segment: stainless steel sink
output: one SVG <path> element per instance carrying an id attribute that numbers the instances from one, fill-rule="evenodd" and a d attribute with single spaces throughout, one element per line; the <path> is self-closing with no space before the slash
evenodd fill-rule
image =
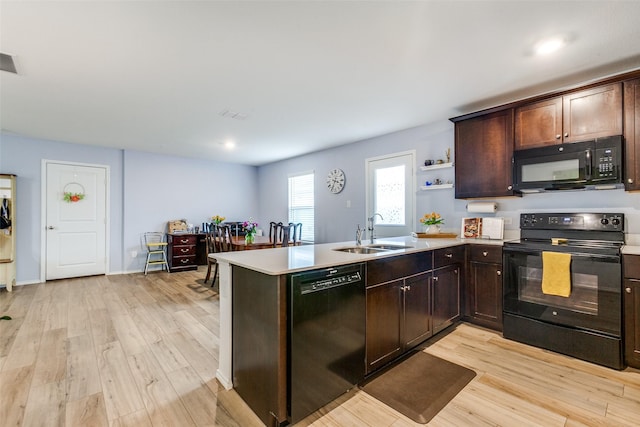
<path id="1" fill-rule="evenodd" d="M 406 249 L 413 248 L 413 246 L 409 246 L 397 244 L 373 244 L 371 245 L 367 245 L 368 248 L 380 249 L 385 250 L 393 250 Z"/>
<path id="2" fill-rule="evenodd" d="M 388 249 L 377 248 L 365 246 L 356 246 L 352 247 L 348 247 L 332 249 L 336 251 L 340 251 L 349 253 L 362 254 L 373 254 L 383 252 Z"/>

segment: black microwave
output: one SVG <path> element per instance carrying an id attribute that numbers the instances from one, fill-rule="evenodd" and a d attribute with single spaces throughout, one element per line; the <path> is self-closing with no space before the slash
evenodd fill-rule
<path id="1" fill-rule="evenodd" d="M 608 137 L 579 142 L 514 151 L 513 164 L 514 189 L 522 193 L 555 190 L 595 189 L 621 188 L 623 184 L 623 164 L 622 135 Z"/>

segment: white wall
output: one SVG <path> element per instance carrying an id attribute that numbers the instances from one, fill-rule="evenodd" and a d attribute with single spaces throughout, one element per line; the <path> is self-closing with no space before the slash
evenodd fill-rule
<path id="1" fill-rule="evenodd" d="M 422 191 L 418 189 L 425 181 L 434 179 L 453 180 L 454 170 L 421 171 L 417 168 L 427 159 L 444 159 L 446 149 L 451 148 L 452 156 L 455 160 L 453 124 L 444 118 L 441 123 L 422 126 L 287 160 L 259 167 L 259 180 L 261 221 L 286 220 L 287 188 L 287 174 L 308 170 L 316 170 L 316 243 L 354 240 L 357 225 L 366 224 L 366 218 L 370 213 L 365 212 L 365 159 L 377 156 L 415 149 L 417 154 L 416 177 L 416 230 L 422 230 L 417 220 L 425 213 L 436 211 L 446 219 L 443 231 L 459 233 L 461 218 L 468 216 L 499 216 L 507 218 L 505 229 L 518 232 L 520 213 L 534 211 L 551 211 L 622 212 L 627 216 L 626 233 L 640 234 L 640 192 L 633 193 L 617 190 L 548 193 L 490 199 L 456 200 L 453 189 Z M 324 186 L 326 174 L 333 168 L 343 168 L 347 177 L 345 189 L 338 195 L 330 194 Z M 496 201 L 499 211 L 495 214 L 467 214 L 466 204 L 473 201 Z M 351 208 L 346 207 L 347 201 L 351 201 Z M 471 170 L 472 174 L 482 172 Z"/>
<path id="2" fill-rule="evenodd" d="M 16 232 L 17 236 L 17 284 L 39 283 L 41 242 L 44 237 L 40 229 L 41 213 L 41 159 L 110 165 L 110 262 L 108 268 L 109 273 L 141 271 L 144 265 L 144 255 L 140 237 L 145 231 L 165 231 L 167 220 L 184 218 L 198 226 L 214 214 L 224 215 L 230 220 L 241 220 L 258 215 L 257 171 L 255 167 L 225 163 L 90 146 L 29 138 L 2 132 L 0 136 L 0 172 L 17 174 Z M 130 257 L 133 250 L 139 252 L 136 258 Z"/>

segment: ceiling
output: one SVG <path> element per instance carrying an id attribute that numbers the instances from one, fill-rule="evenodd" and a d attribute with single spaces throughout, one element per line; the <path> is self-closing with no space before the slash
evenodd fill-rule
<path id="1" fill-rule="evenodd" d="M 4 131 L 37 138 L 259 165 L 424 124 L 436 123 L 461 114 L 640 67 L 640 1 L 357 1 L 90 1 L 0 1 L 0 51 L 14 56 L 18 74 L 0 72 L 0 123 Z M 569 42 L 563 50 L 541 58 L 532 54 L 532 46 L 542 38 L 559 34 Z M 228 140 L 237 144 L 231 151 L 223 146 Z"/>

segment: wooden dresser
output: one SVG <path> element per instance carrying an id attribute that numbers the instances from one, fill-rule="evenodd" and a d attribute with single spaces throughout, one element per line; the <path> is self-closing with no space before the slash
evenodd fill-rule
<path id="1" fill-rule="evenodd" d="M 168 250 L 167 254 L 170 272 L 186 271 L 191 270 L 196 270 L 198 265 L 207 265 L 207 259 L 205 233 L 167 233 Z"/>

